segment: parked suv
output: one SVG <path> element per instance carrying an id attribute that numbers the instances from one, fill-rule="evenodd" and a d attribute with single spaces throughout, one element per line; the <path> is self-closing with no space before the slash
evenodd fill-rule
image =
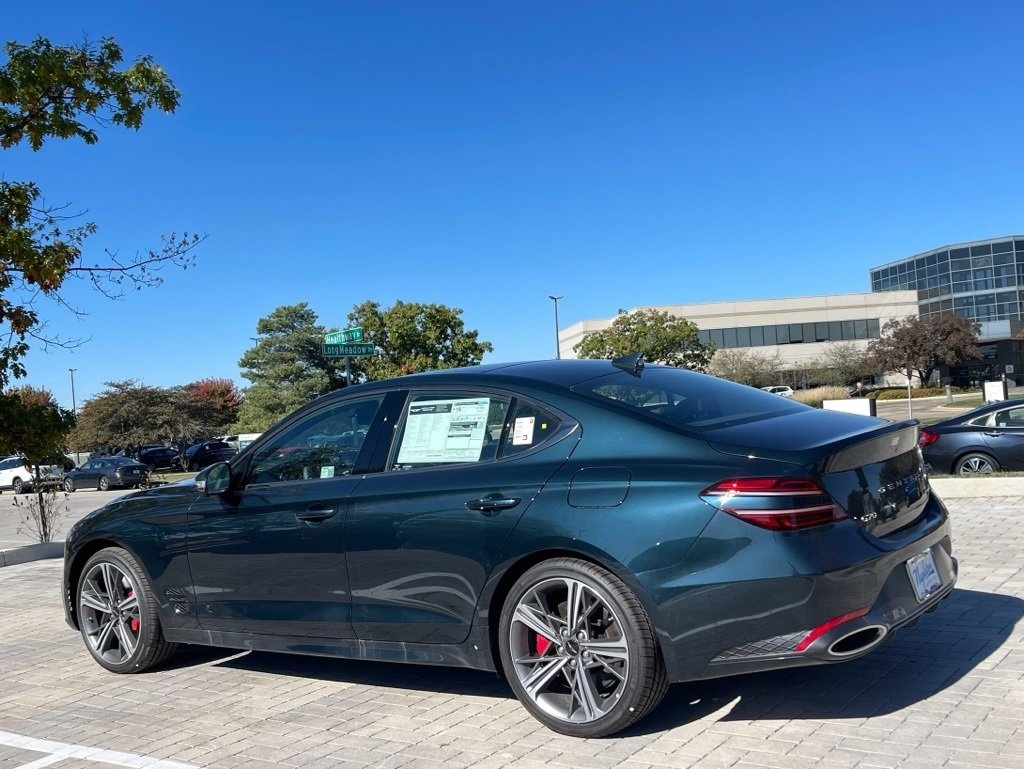
<path id="1" fill-rule="evenodd" d="M 0 492 L 9 489 L 18 494 L 31 490 L 34 484 L 35 472 L 23 456 L 11 456 L 0 460 Z M 55 465 L 41 465 L 39 469 L 41 478 L 43 483 L 59 483 L 62 475 L 62 468 Z"/>
<path id="2" fill-rule="evenodd" d="M 192 472 L 200 470 L 218 461 L 225 461 L 233 457 L 238 452 L 224 441 L 209 441 L 197 444 L 188 448 L 185 453 L 185 460 L 187 471 Z"/>
<path id="3" fill-rule="evenodd" d="M 176 468 L 180 466 L 180 460 L 178 451 L 173 448 L 161 445 L 144 445 L 139 450 L 137 456 L 138 461 L 146 465 L 152 470 L 170 468 Z"/>

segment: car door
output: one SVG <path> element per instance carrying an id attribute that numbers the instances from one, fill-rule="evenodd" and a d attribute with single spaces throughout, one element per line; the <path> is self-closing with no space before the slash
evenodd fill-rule
<path id="1" fill-rule="evenodd" d="M 344 541 L 345 510 L 349 495 L 361 479 L 353 473 L 364 451 L 369 452 L 375 434 L 371 431 L 383 394 L 335 402 L 303 416 L 272 435 L 253 451 L 248 467 L 234 469 L 242 475 L 236 488 L 223 495 L 202 496 L 189 512 L 187 545 L 199 624 L 206 630 L 296 636 L 352 638 L 349 590 Z"/>
<path id="2" fill-rule="evenodd" d="M 1024 470 L 1024 406 L 999 410 L 994 413 L 983 431 L 983 439 L 1004 470 Z"/>
<path id="3" fill-rule="evenodd" d="M 566 459 L 575 441 L 558 439 L 570 433 L 575 422 L 510 394 L 477 390 L 413 391 L 398 413 L 392 442 L 381 472 L 368 475 L 351 494 L 346 530 L 353 627 L 359 639 L 422 643 L 458 643 L 468 637 L 482 587 L 504 542 L 548 479 Z"/>

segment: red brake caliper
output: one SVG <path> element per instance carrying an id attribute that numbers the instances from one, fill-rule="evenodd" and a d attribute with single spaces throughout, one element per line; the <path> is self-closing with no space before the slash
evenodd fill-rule
<path id="1" fill-rule="evenodd" d="M 552 643 L 549 639 L 542 635 L 538 634 L 536 636 L 536 652 L 538 656 L 543 656 Z"/>
<path id="2" fill-rule="evenodd" d="M 130 620 L 129 624 L 131 632 L 138 633 L 140 628 L 140 622 L 138 618 L 132 617 Z M 133 590 L 129 589 L 126 594 L 126 598 L 129 598 L 133 596 Z"/>

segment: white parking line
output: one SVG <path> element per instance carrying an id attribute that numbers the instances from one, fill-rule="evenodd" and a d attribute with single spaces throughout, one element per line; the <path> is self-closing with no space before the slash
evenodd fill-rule
<path id="1" fill-rule="evenodd" d="M 36 769 L 54 764 L 66 758 L 70 758 L 138 769 L 198 769 L 195 765 L 159 759 L 127 753 L 27 737 L 0 730 L 0 745 L 50 754 L 45 757 L 20 766 L 18 769 Z"/>

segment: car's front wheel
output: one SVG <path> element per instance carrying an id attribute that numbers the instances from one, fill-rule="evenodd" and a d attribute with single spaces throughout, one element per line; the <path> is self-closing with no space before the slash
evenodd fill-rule
<path id="1" fill-rule="evenodd" d="M 148 580 L 135 558 L 122 548 L 106 548 L 93 555 L 85 565 L 77 589 L 78 623 L 86 645 L 95 660 L 106 669 L 118 673 L 142 672 L 157 666 L 168 658 L 178 645 L 164 640 L 157 612 L 157 604 Z"/>
<path id="2" fill-rule="evenodd" d="M 71 493 L 76 490 L 74 480 L 71 478 L 65 478 L 63 482 L 63 487 L 66 493 Z"/>
<path id="3" fill-rule="evenodd" d="M 995 459 L 987 454 L 980 452 L 973 452 L 959 458 L 954 466 L 954 474 L 965 475 L 989 474 L 1000 471 L 1000 465 Z"/>
<path id="4" fill-rule="evenodd" d="M 667 676 L 648 617 L 636 597 L 615 575 L 589 562 L 572 558 L 560 558 L 538 564 L 524 573 L 511 589 L 503 607 L 499 631 L 499 649 L 504 673 L 517 696 L 529 712 L 554 731 L 578 737 L 599 737 L 613 734 L 638 721 L 657 706 L 667 690 Z"/>

